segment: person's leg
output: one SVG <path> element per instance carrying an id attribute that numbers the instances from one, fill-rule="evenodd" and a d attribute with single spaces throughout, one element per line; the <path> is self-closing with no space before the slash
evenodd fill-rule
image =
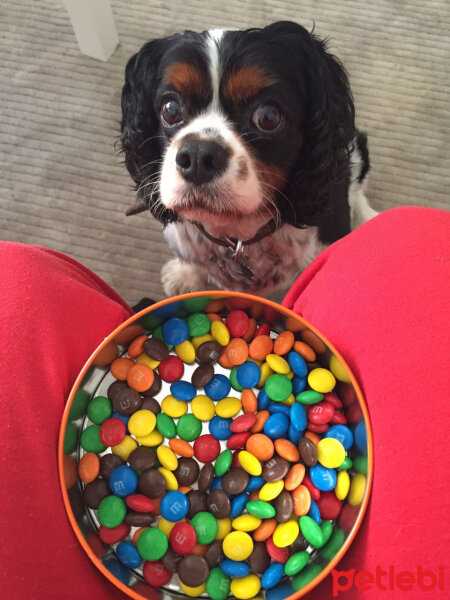
<path id="1" fill-rule="evenodd" d="M 57 468 L 57 441 L 62 414 L 70 388 L 83 365 L 100 341 L 131 314 L 131 310 L 110 287 L 77 262 L 56 252 L 42 248 L 11 243 L 0 243 L 0 250 L 0 360 L 1 446 L 0 527 L 2 542 L 0 548 L 0 595 L 7 600 L 119 600 L 124 596 L 97 571 L 79 545 L 66 516 L 59 487 Z"/>
<path id="2" fill-rule="evenodd" d="M 354 569 L 368 572 L 377 578 L 366 592 L 354 587 L 338 596 L 354 600 L 385 600 L 406 597 L 415 599 L 448 597 L 449 575 L 439 568 L 447 562 L 450 539 L 448 527 L 448 440 L 450 371 L 449 367 L 450 311 L 450 213 L 424 208 L 400 208 L 383 213 L 330 247 L 302 274 L 285 299 L 284 304 L 306 318 L 338 348 L 351 367 L 361 386 L 369 407 L 374 432 L 375 475 L 371 504 L 363 525 L 348 553 L 337 567 L 339 571 Z M 333 597 L 332 581 L 330 577 L 307 597 L 316 600 Z M 392 566 L 397 574 L 409 570 L 415 577 L 404 575 L 391 585 L 387 572 Z M 432 574 L 418 580 L 418 567 Z M 442 592 L 442 573 L 447 579 Z"/>

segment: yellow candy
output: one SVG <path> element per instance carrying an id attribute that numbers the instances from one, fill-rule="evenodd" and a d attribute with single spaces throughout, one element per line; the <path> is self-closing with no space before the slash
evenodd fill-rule
<path id="1" fill-rule="evenodd" d="M 203 334 L 205 335 L 192 337 L 191 341 L 195 348 L 197 350 L 200 345 L 205 342 L 209 341 L 213 341 L 214 338 L 209 334 Z"/>
<path id="2" fill-rule="evenodd" d="M 227 346 L 230 340 L 230 334 L 225 324 L 221 321 L 216 320 L 212 322 L 211 329 L 211 334 L 214 339 L 222 346 Z"/>
<path id="3" fill-rule="evenodd" d="M 161 404 L 161 408 L 164 413 L 173 418 L 178 418 L 186 414 L 187 410 L 187 403 L 183 401 L 177 400 L 173 395 L 168 395 L 162 400 Z"/>
<path id="4" fill-rule="evenodd" d="M 288 379 L 292 380 L 294 376 L 294 372 L 291 370 L 285 375 L 289 378 Z"/>
<path id="5" fill-rule="evenodd" d="M 249 534 L 239 531 L 233 531 L 226 536 L 223 541 L 223 552 L 230 560 L 239 561 L 246 560 L 252 552 L 254 547 L 253 541 Z"/>
<path id="6" fill-rule="evenodd" d="M 195 587 L 191 587 L 187 586 L 182 582 L 180 581 L 179 583 L 180 587 L 186 595 L 190 597 L 199 598 L 206 590 L 206 584 L 204 583 L 199 586 Z"/>
<path id="7" fill-rule="evenodd" d="M 286 400 L 281 403 L 282 404 L 289 406 L 291 406 L 294 404 L 295 400 L 295 397 L 292 393 Z"/>
<path id="8" fill-rule="evenodd" d="M 230 591 L 231 589 L 231 595 L 240 600 L 249 600 L 255 597 L 259 592 L 261 587 L 261 583 L 259 577 L 253 574 L 250 574 L 244 577 L 232 579 L 231 584 Z"/>
<path id="9" fill-rule="evenodd" d="M 159 366 L 160 362 L 155 360 L 150 357 L 145 353 L 141 353 L 136 359 L 136 363 L 139 364 L 145 364 L 151 368 L 153 370 Z"/>
<path id="10" fill-rule="evenodd" d="M 364 495 L 366 484 L 366 477 L 362 474 L 357 474 L 351 479 L 350 489 L 348 497 L 348 502 L 353 506 L 359 506 L 362 502 Z"/>
<path id="11" fill-rule="evenodd" d="M 159 519 L 157 527 L 168 537 L 169 537 L 172 530 L 176 524 L 176 522 L 172 522 L 167 520 L 163 517 L 161 516 Z M 185 521 L 185 519 L 182 520 Z"/>
<path id="12" fill-rule="evenodd" d="M 128 429 L 130 433 L 134 436 L 138 437 L 145 436 L 151 433 L 154 429 L 156 425 L 156 417 L 154 413 L 149 410 L 139 410 L 132 414 L 128 422 Z"/>
<path id="13" fill-rule="evenodd" d="M 284 482 L 285 481 L 281 480 L 276 482 L 269 482 L 264 484 L 259 493 L 259 500 L 266 501 L 270 501 L 277 497 L 281 492 L 284 488 Z"/>
<path id="14" fill-rule="evenodd" d="M 165 446 L 159 446 L 157 449 L 157 455 L 158 459 L 162 466 L 170 471 L 174 471 L 178 466 L 178 459 L 174 453 L 169 447 Z"/>
<path id="15" fill-rule="evenodd" d="M 220 400 L 216 405 L 215 409 L 218 416 L 225 418 L 231 418 L 237 415 L 241 410 L 242 406 L 241 401 L 234 397 L 227 397 L 227 398 Z"/>
<path id="16" fill-rule="evenodd" d="M 339 440 L 332 438 L 322 438 L 317 445 L 317 459 L 324 467 L 333 469 L 339 467 L 343 462 L 346 456 L 344 447 Z"/>
<path id="17" fill-rule="evenodd" d="M 350 383 L 350 378 L 347 372 L 342 364 L 334 354 L 330 359 L 330 370 L 333 374 L 338 380 L 343 382 Z"/>
<path id="18" fill-rule="evenodd" d="M 163 476 L 166 482 L 166 487 L 168 491 L 176 491 L 178 488 L 178 482 L 174 474 L 169 470 L 163 467 L 161 467 L 157 469 Z"/>
<path id="19" fill-rule="evenodd" d="M 239 453 L 239 462 L 241 467 L 252 476 L 257 476 L 261 475 L 262 471 L 262 467 L 260 462 L 254 455 L 247 451 L 244 450 Z"/>
<path id="20" fill-rule="evenodd" d="M 230 533 L 232 528 L 232 524 L 231 519 L 227 517 L 228 518 L 217 519 L 218 528 L 218 532 L 215 539 L 218 540 L 222 540 Z"/>
<path id="21" fill-rule="evenodd" d="M 246 532 L 253 531 L 258 528 L 261 524 L 261 519 L 249 514 L 245 514 L 237 517 L 232 521 L 232 526 L 234 530 Z"/>
<path id="22" fill-rule="evenodd" d="M 265 359 L 270 368 L 276 373 L 283 374 L 287 375 L 290 371 L 290 366 L 288 362 L 282 357 L 276 354 L 268 354 Z"/>
<path id="23" fill-rule="evenodd" d="M 321 368 L 318 368 L 311 370 L 307 377 L 308 383 L 312 389 L 318 392 L 322 393 L 326 393 L 331 392 L 334 388 L 336 384 L 336 380 L 333 374 L 327 369 Z"/>
<path id="24" fill-rule="evenodd" d="M 277 526 L 273 534 L 273 543 L 278 547 L 283 548 L 288 546 L 292 544 L 296 540 L 299 535 L 299 525 L 297 521 L 292 520 L 285 523 L 282 523 Z"/>
<path id="25" fill-rule="evenodd" d="M 262 388 L 265 384 L 266 381 L 268 377 L 274 373 L 274 372 L 266 362 L 264 362 L 261 366 L 261 374 L 260 379 L 257 386 L 258 388 Z"/>
<path id="26" fill-rule="evenodd" d="M 118 455 L 122 460 L 127 461 L 129 456 L 132 451 L 138 447 L 137 443 L 130 435 L 125 435 L 122 441 L 117 445 L 111 448 L 112 453 Z"/>
<path id="27" fill-rule="evenodd" d="M 179 358 L 184 362 L 188 364 L 192 364 L 195 360 L 196 356 L 196 351 L 194 345 L 188 340 L 186 340 L 180 344 L 175 345 L 175 351 Z"/>
<path id="28" fill-rule="evenodd" d="M 337 482 L 334 490 L 337 498 L 340 500 L 344 500 L 347 496 L 350 488 L 350 477 L 346 471 L 340 471 L 337 476 Z"/>
<path id="29" fill-rule="evenodd" d="M 155 428 L 151 433 L 146 436 L 140 436 L 136 438 L 138 443 L 144 446 L 153 447 L 159 446 L 163 441 L 163 437 L 161 433 Z"/>
<path id="30" fill-rule="evenodd" d="M 191 405 L 191 410 L 195 417 L 202 421 L 210 421 L 214 417 L 215 413 L 215 407 L 214 403 L 208 396 L 204 395 L 198 395 L 193 398 Z"/>

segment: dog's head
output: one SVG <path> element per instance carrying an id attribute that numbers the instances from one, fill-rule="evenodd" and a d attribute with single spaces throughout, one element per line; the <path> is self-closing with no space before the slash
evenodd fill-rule
<path id="1" fill-rule="evenodd" d="M 332 210 L 330 188 L 342 180 L 354 131 L 354 108 L 346 74 L 340 62 L 326 51 L 325 43 L 299 25 L 289 22 L 279 22 L 263 28 L 244 31 L 226 31 L 214 30 L 201 33 L 187 32 L 147 43 L 127 64 L 122 99 L 121 143 L 127 167 L 137 186 L 138 201 L 164 224 L 180 218 L 208 225 L 213 232 L 239 236 L 235 230 L 245 223 L 248 237 L 271 217 L 281 216 L 284 221 L 295 226 L 316 225 Z"/>

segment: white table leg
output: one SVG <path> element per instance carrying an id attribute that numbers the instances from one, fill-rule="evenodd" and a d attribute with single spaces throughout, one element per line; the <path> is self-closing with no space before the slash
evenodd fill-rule
<path id="1" fill-rule="evenodd" d="M 110 57 L 118 44 L 118 37 L 111 6 L 110 0 L 64 0 L 66 6 L 68 11 L 78 44 L 82 53 L 92 57 L 106 62 Z"/>

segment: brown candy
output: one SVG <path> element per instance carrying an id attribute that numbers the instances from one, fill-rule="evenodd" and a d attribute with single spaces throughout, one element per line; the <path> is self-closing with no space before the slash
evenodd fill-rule
<path id="1" fill-rule="evenodd" d="M 196 368 L 192 375 L 191 380 L 192 384 L 197 388 L 202 388 L 210 382 L 214 375 L 214 367 L 210 364 L 204 364 Z"/>
<path id="2" fill-rule="evenodd" d="M 223 544 L 222 540 L 217 540 L 212 542 L 205 553 L 204 557 L 210 568 L 218 565 L 224 560 L 225 556 L 222 548 Z"/>
<path id="3" fill-rule="evenodd" d="M 202 491 L 208 490 L 214 477 L 214 466 L 210 463 L 206 463 L 201 469 L 198 479 L 198 489 Z"/>
<path id="4" fill-rule="evenodd" d="M 85 488 L 83 494 L 84 501 L 88 507 L 93 509 L 97 509 L 103 499 L 107 496 L 111 495 L 112 493 L 108 483 L 105 479 L 98 478 L 88 484 Z"/>
<path id="5" fill-rule="evenodd" d="M 300 441 L 298 446 L 300 454 L 302 460 L 305 465 L 311 467 L 316 465 L 317 461 L 317 451 L 315 446 L 313 442 L 309 438 L 303 437 Z"/>
<path id="6" fill-rule="evenodd" d="M 249 474 L 241 468 L 236 468 L 231 470 L 223 476 L 222 481 L 222 488 L 226 494 L 235 495 L 240 493 L 244 491 L 248 485 L 249 479 Z"/>
<path id="7" fill-rule="evenodd" d="M 112 473 L 117 467 L 123 465 L 124 461 L 117 455 L 110 453 L 104 455 L 100 457 L 100 473 L 103 478 L 109 480 Z"/>
<path id="8" fill-rule="evenodd" d="M 274 457 L 267 461 L 264 465 L 262 472 L 262 476 L 265 481 L 270 482 L 275 482 L 284 479 L 289 470 L 289 463 L 285 459 L 278 457 Z"/>
<path id="9" fill-rule="evenodd" d="M 131 511 L 127 513 L 125 518 L 125 522 L 131 526 L 140 527 L 147 527 L 151 525 L 155 520 L 155 516 L 149 512 L 143 512 Z"/>
<path id="10" fill-rule="evenodd" d="M 207 511 L 207 493 L 197 490 L 193 490 L 188 493 L 189 506 L 188 517 L 190 519 L 198 513 Z"/>
<path id="11" fill-rule="evenodd" d="M 162 386 L 162 381 L 160 376 L 158 372 L 157 371 L 153 371 L 154 376 L 154 380 L 150 388 L 141 394 L 145 397 L 149 397 L 157 395 L 160 391 Z"/>
<path id="12" fill-rule="evenodd" d="M 208 364 L 216 362 L 220 356 L 223 350 L 223 348 L 218 342 L 214 341 L 207 341 L 202 344 L 198 347 L 196 352 L 197 358 L 200 363 L 206 363 Z"/>
<path id="13" fill-rule="evenodd" d="M 113 409 L 117 412 L 121 414 L 128 415 L 132 414 L 141 408 L 142 403 L 142 399 L 139 393 L 132 389 L 127 387 L 118 392 L 114 397 L 112 401 Z"/>
<path id="14" fill-rule="evenodd" d="M 271 563 L 271 559 L 269 554 L 267 551 L 265 542 L 254 542 L 254 548 L 248 560 L 248 562 L 252 572 L 256 574 L 260 574 L 265 572 Z"/>
<path id="15" fill-rule="evenodd" d="M 166 359 L 169 355 L 169 350 L 166 344 L 162 340 L 153 337 L 147 340 L 144 344 L 144 352 L 151 358 L 157 361 L 162 361 Z"/>
<path id="16" fill-rule="evenodd" d="M 196 460 L 192 458 L 188 457 L 182 457 L 178 459 L 178 466 L 173 472 L 180 486 L 189 486 L 193 484 L 197 479 L 199 475 L 200 469 L 198 464 Z"/>
<path id="17" fill-rule="evenodd" d="M 155 451 L 151 447 L 140 446 L 131 452 L 128 458 L 128 462 L 133 469 L 137 471 L 145 471 L 152 468 L 156 464 L 157 458 Z"/>
<path id="18" fill-rule="evenodd" d="M 291 554 L 294 554 L 298 552 L 303 551 L 307 549 L 309 545 L 309 543 L 304 536 L 300 533 L 299 534 L 299 535 L 293 544 L 290 545 Z"/>
<path id="19" fill-rule="evenodd" d="M 142 400 L 141 410 L 149 410 L 155 414 L 156 415 L 157 415 L 161 412 L 161 408 L 160 405 L 156 399 L 152 397 L 144 397 L 143 402 Z"/>
<path id="20" fill-rule="evenodd" d="M 182 557 L 173 550 L 173 548 L 169 547 L 166 553 L 161 560 L 163 564 L 169 571 L 173 572 L 177 571 L 178 564 Z"/>
<path id="21" fill-rule="evenodd" d="M 112 402 L 114 398 L 118 393 L 124 389 L 128 388 L 128 386 L 126 382 L 117 380 L 118 381 L 114 381 L 108 388 L 107 391 L 107 395 L 108 399 Z"/>
<path id="22" fill-rule="evenodd" d="M 210 492 L 207 499 L 207 505 L 208 509 L 211 514 L 218 519 L 227 518 L 230 514 L 231 508 L 231 504 L 229 499 L 225 492 L 219 489 L 215 489 Z"/>
<path id="23" fill-rule="evenodd" d="M 291 517 L 294 507 L 293 500 L 290 493 L 286 490 L 283 490 L 275 499 L 273 502 L 273 505 L 276 511 L 275 519 L 279 523 L 284 523 L 288 521 Z"/>
<path id="24" fill-rule="evenodd" d="M 209 573 L 209 567 L 204 557 L 196 555 L 187 555 L 178 564 L 177 572 L 181 581 L 186 585 L 190 587 L 195 587 L 199 586 L 206 581 Z"/>
<path id="25" fill-rule="evenodd" d="M 166 489 L 166 483 L 164 478 L 160 472 L 155 470 L 150 469 L 145 471 L 139 476 L 138 483 L 139 490 L 145 495 L 151 498 L 155 498 L 161 496 L 165 493 Z"/>

